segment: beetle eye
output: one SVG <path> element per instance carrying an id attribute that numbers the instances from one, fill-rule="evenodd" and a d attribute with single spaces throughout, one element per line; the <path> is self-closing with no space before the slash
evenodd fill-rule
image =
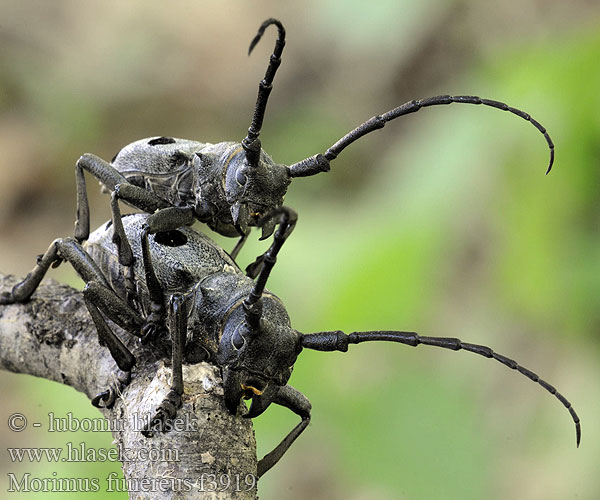
<path id="1" fill-rule="evenodd" d="M 240 331 L 240 327 L 236 329 L 232 337 L 232 344 L 236 350 L 238 350 L 242 348 L 245 343 L 245 340 L 243 336 Z"/>
<path id="2" fill-rule="evenodd" d="M 236 174 L 236 179 L 239 185 L 245 185 L 247 181 L 247 178 L 244 172 L 240 169 L 239 168 Z"/>

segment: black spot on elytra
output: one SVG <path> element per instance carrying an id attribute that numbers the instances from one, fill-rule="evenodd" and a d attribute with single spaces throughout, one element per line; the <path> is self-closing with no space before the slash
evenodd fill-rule
<path id="1" fill-rule="evenodd" d="M 150 140 L 147 144 L 153 146 L 158 145 L 171 144 L 176 142 L 177 141 L 173 138 L 169 137 L 161 137 Z"/>
<path id="2" fill-rule="evenodd" d="M 171 247 L 178 247 L 186 244 L 188 240 L 186 236 L 181 232 L 177 230 L 171 230 L 173 231 L 160 232 L 156 234 L 154 239 L 157 244 L 163 245 Z"/>

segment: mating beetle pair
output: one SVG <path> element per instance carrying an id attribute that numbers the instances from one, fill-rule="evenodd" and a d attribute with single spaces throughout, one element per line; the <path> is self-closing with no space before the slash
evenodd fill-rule
<path id="1" fill-rule="evenodd" d="M 82 155 L 76 166 L 78 205 L 75 237 L 55 241 L 28 277 L 0 299 L 4 303 L 27 301 L 51 264 L 67 259 L 87 283 L 84 296 L 101 341 L 108 347 L 117 364 L 125 373 L 117 385 L 98 395 L 92 402 L 110 406 L 126 383 L 136 359 L 108 327 L 104 315 L 149 343 L 162 337 L 168 316 L 173 359 L 173 385 L 152 422 L 159 423 L 173 416 L 181 402 L 183 386 L 181 363 L 208 360 L 222 367 L 226 407 L 234 414 L 242 397 L 253 398 L 247 417 L 259 416 L 271 403 L 282 404 L 301 416 L 301 422 L 259 464 L 259 477 L 274 465 L 308 424 L 311 406 L 306 398 L 287 384 L 294 362 L 303 348 L 325 351 L 346 351 L 349 344 L 371 341 L 392 341 L 414 346 L 421 344 L 456 350 L 464 349 L 496 360 L 532 379 L 554 395 L 567 407 L 576 425 L 577 443 L 581 440 L 579 419 L 568 401 L 555 388 L 524 367 L 484 346 L 464 343 L 457 339 L 419 336 L 411 332 L 385 331 L 353 332 L 349 336 L 340 331 L 302 334 L 292 328 L 284 307 L 276 297 L 264 290 L 276 256 L 295 223 L 295 212 L 281 205 L 291 179 L 329 171 L 329 164 L 351 143 L 398 117 L 428 106 L 454 103 L 482 104 L 511 112 L 531 122 L 545 137 L 551 152 L 548 172 L 553 164 L 554 146 L 546 130 L 526 113 L 500 102 L 469 96 L 441 96 L 409 103 L 372 118 L 347 134 L 325 152 L 288 166 L 275 164 L 262 149 L 259 137 L 269 95 L 285 42 L 285 30 L 278 20 L 264 21 L 250 47 L 251 51 L 269 25 L 278 27 L 278 38 L 264 78 L 261 82 L 252 122 L 244 141 L 209 144 L 165 137 L 143 139 L 127 146 L 109 163 L 93 155 Z M 79 244 L 90 237 L 84 170 L 94 174 L 112 193 L 112 223 L 92 235 L 85 248 Z M 272 246 L 243 274 L 234 261 L 252 226 L 263 227 L 263 239 L 275 234 Z M 186 227 L 197 218 L 222 235 L 241 237 L 230 256 L 202 235 Z M 153 215 L 120 216 L 119 199 Z"/>

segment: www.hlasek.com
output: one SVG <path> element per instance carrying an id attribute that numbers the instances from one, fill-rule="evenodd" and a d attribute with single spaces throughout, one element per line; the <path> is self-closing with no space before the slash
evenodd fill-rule
<path id="1" fill-rule="evenodd" d="M 115 447 L 103 448 L 88 447 L 85 442 L 78 443 L 66 442 L 66 448 L 6 448 L 11 462 L 27 462 L 36 463 L 44 461 L 57 463 L 80 462 L 126 462 L 149 461 L 179 462 L 179 449 L 160 445 L 156 447 L 145 447 L 132 449 L 124 447 L 118 442 Z"/>
<path id="2" fill-rule="evenodd" d="M 131 477 L 126 479 L 113 472 L 106 477 L 103 485 L 100 478 L 68 478 L 60 477 L 54 472 L 51 477 L 44 478 L 34 477 L 27 473 L 18 479 L 13 473 L 8 473 L 9 481 L 8 492 L 97 492 L 101 491 L 110 492 L 146 493 L 153 492 L 189 492 L 193 490 L 201 492 L 237 492 L 254 490 L 256 486 L 257 477 L 251 474 L 232 474 L 224 473 L 220 474 L 202 473 L 198 478 L 179 478 L 169 477 L 151 478 L 145 477 L 141 478 Z"/>

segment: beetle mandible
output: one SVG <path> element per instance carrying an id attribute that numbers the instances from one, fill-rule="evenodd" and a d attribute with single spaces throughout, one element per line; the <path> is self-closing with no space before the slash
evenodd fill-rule
<path id="1" fill-rule="evenodd" d="M 411 101 L 380 115 L 374 116 L 345 135 L 322 154 L 317 154 L 288 166 L 275 163 L 262 148 L 259 136 L 266 110 L 267 103 L 285 44 L 285 30 L 281 22 L 271 18 L 263 22 L 249 48 L 249 54 L 262 37 L 268 26 L 275 25 L 279 33 L 264 78 L 260 83 L 252 120 L 246 136 L 241 142 L 225 142 L 210 144 L 189 140 L 166 137 L 145 138 L 132 143 L 123 148 L 110 163 L 92 154 L 84 154 L 76 163 L 77 205 L 77 218 L 74 235 L 80 243 L 89 236 L 89 210 L 83 171 L 91 172 L 112 194 L 111 207 L 114 221 L 120 221 L 119 199 L 154 215 L 149 221 L 150 233 L 175 229 L 199 219 L 221 235 L 240 238 L 230 255 L 235 259 L 248 235 L 250 227 L 256 226 L 258 220 L 273 209 L 282 205 L 288 186 L 293 178 L 310 176 L 329 171 L 331 162 L 348 146 L 363 136 L 383 127 L 388 122 L 426 107 L 456 103 L 483 105 L 510 112 L 530 122 L 544 135 L 550 151 L 550 158 L 546 173 L 551 170 L 554 160 L 554 145 L 545 128 L 527 113 L 501 102 L 472 96 L 453 96 L 445 95 Z M 117 222 L 114 239 L 117 244 L 120 263 L 130 269 L 133 263 L 133 256 L 127 240 Z M 270 237 L 276 223 L 271 219 L 262 228 L 262 239 Z M 127 284 L 130 296 L 134 296 L 133 279 L 129 271 Z M 260 268 L 260 263 L 246 270 L 254 278 Z"/>
<path id="2" fill-rule="evenodd" d="M 347 334 L 339 330 L 304 334 L 292 328 L 290 319 L 281 300 L 264 288 L 282 246 L 295 226 L 297 214 L 289 208 L 279 207 L 257 221 L 257 225 L 280 224 L 264 257 L 256 282 L 242 272 L 231 257 L 206 236 L 187 227 L 150 235 L 147 214 L 131 214 L 123 218 L 122 229 L 132 245 L 140 313 L 130 306 L 122 267 L 116 257 L 112 240 L 116 226 L 110 222 L 92 234 L 84 247 L 73 238 L 55 240 L 27 277 L 9 292 L 0 295 L 0 303 L 27 302 L 52 264 L 63 259 L 69 261 L 86 283 L 83 293 L 86 305 L 95 324 L 101 344 L 106 345 L 122 372 L 115 384 L 92 399 L 93 405 L 110 407 L 128 383 L 136 358 L 104 321 L 106 316 L 130 333 L 147 341 L 163 341 L 166 332 L 161 326 L 169 323 L 173 373 L 171 388 L 143 432 L 149 438 L 175 415 L 181 405 L 184 385 L 181 365 L 205 360 L 218 365 L 222 371 L 225 407 L 234 415 L 245 408 L 240 403 L 242 398 L 251 399 L 251 407 L 242 417 L 254 418 L 260 415 L 273 403 L 287 407 L 302 419 L 272 451 L 259 461 L 257 473 L 259 477 L 275 465 L 309 424 L 312 405 L 303 394 L 288 384 L 296 360 L 303 349 L 346 352 L 350 344 L 374 341 L 395 342 L 411 346 L 426 345 L 453 350 L 464 350 L 494 359 L 534 381 L 556 397 L 568 410 L 575 424 L 577 445 L 581 438 L 580 420 L 569 401 L 551 385 L 529 369 L 485 346 L 463 342 L 457 338 L 429 337 L 403 331 L 360 331 Z"/>

